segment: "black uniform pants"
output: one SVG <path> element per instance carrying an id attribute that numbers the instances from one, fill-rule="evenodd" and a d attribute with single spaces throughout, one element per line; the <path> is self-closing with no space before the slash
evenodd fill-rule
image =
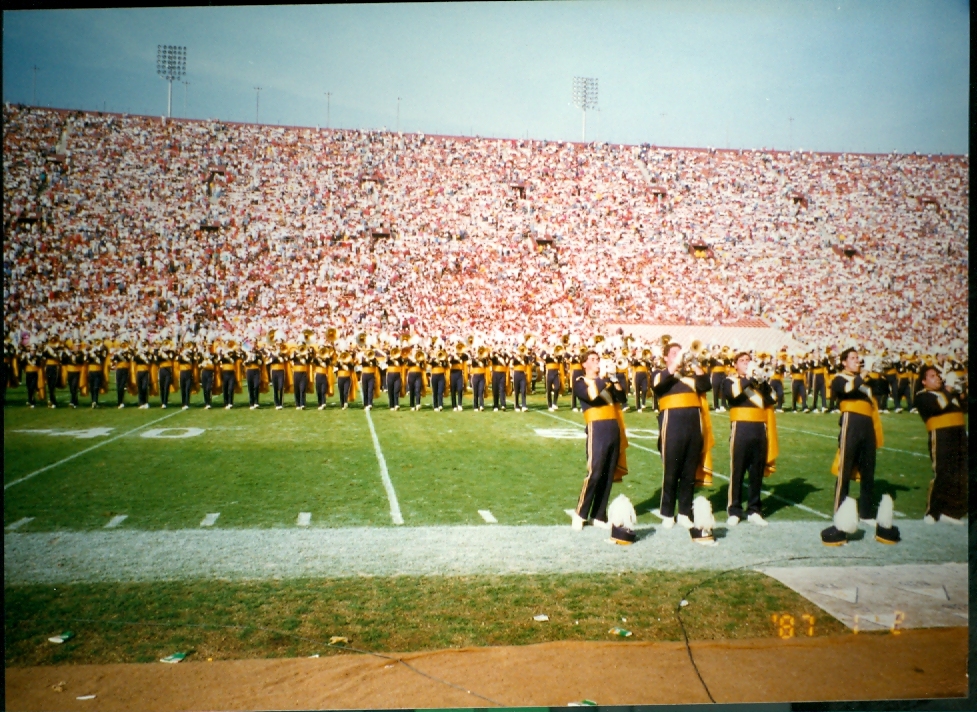
<path id="1" fill-rule="evenodd" d="M 308 384 L 308 373 L 306 369 L 302 367 L 301 371 L 297 369 L 293 371 L 293 387 L 295 403 L 296 407 L 305 407 L 306 403 L 306 395 Z"/>
<path id="2" fill-rule="evenodd" d="M 630 394 L 630 384 L 627 372 L 619 371 L 615 374 L 622 389 L 625 395 L 626 396 Z M 627 406 L 627 402 L 621 404 L 625 407 Z"/>
<path id="3" fill-rule="evenodd" d="M 546 370 L 546 383 L 547 405 L 551 407 L 558 404 L 557 403 L 562 387 L 559 370 Z"/>
<path id="4" fill-rule="evenodd" d="M 316 373 L 314 379 L 314 385 L 317 401 L 317 405 L 321 407 L 327 404 L 328 382 L 328 377 L 326 374 Z"/>
<path id="5" fill-rule="evenodd" d="M 462 406 L 463 402 L 464 385 L 463 372 L 461 369 L 452 369 L 450 372 L 450 388 L 452 408 Z"/>
<path id="6" fill-rule="evenodd" d="M 911 409 L 913 407 L 912 394 L 909 378 L 898 378 L 898 385 L 895 397 L 895 407 L 900 409 L 903 397 L 905 397 L 907 405 L 906 407 Z"/>
<path id="7" fill-rule="evenodd" d="M 778 379 L 772 379 L 770 382 L 771 387 L 776 397 L 776 408 L 782 409 L 784 404 L 784 385 L 782 380 Z"/>
<path id="8" fill-rule="evenodd" d="M 249 401 L 249 406 L 259 405 L 260 393 L 260 387 L 261 375 L 260 368 L 246 368 L 246 381 L 248 389 Z"/>
<path id="9" fill-rule="evenodd" d="M 713 406 L 714 410 L 718 410 L 721 403 L 725 408 L 725 397 L 723 393 L 722 383 L 725 379 L 725 371 L 713 370 L 711 374 L 711 379 L 713 398 Z"/>
<path id="10" fill-rule="evenodd" d="M 389 407 L 393 408 L 398 406 L 402 381 L 402 375 L 398 372 L 394 372 L 392 373 L 388 371 L 387 378 L 387 391 Z"/>
<path id="11" fill-rule="evenodd" d="M 584 372 L 581 370 L 575 369 L 570 372 L 570 382 L 571 408 L 575 409 L 581 406 L 573 390 L 573 384 L 579 376 L 583 376 Z"/>
<path id="12" fill-rule="evenodd" d="M 880 409 L 888 409 L 888 396 L 891 396 L 895 402 L 898 392 L 898 376 L 894 373 L 885 376 L 885 379 L 888 385 L 888 392 L 886 400 L 880 402 Z"/>
<path id="13" fill-rule="evenodd" d="M 370 372 L 361 374 L 361 383 L 363 403 L 364 407 L 373 405 L 374 393 L 376 386 L 376 381 L 377 377 L 375 373 Z"/>
<path id="14" fill-rule="evenodd" d="M 767 446 L 767 432 L 765 423 L 735 421 L 731 423 L 730 440 L 730 455 L 731 471 L 727 502 L 727 514 L 741 519 L 753 513 L 761 514 L 761 492 L 763 476 L 766 464 Z M 742 506 L 742 487 L 746 473 L 749 473 L 747 504 L 745 515 Z"/>
<path id="15" fill-rule="evenodd" d="M 812 389 L 812 404 L 811 406 L 812 410 L 817 409 L 819 395 L 822 409 L 827 407 L 825 376 L 817 373 L 813 378 Z"/>
<path id="16" fill-rule="evenodd" d="M 45 366 L 45 385 L 47 389 L 49 401 L 51 405 L 56 405 L 56 387 L 58 383 L 60 374 L 60 366 L 49 366 Z"/>
<path id="17" fill-rule="evenodd" d="M 929 486 L 926 513 L 936 518 L 942 515 L 958 519 L 968 512 L 967 486 L 968 437 L 964 426 L 945 427 L 929 432 L 930 454 L 934 472 L 934 477 Z"/>
<path id="18" fill-rule="evenodd" d="M 339 376 L 337 382 L 340 404 L 341 408 L 349 403 L 352 384 L 352 380 L 350 376 Z"/>
<path id="19" fill-rule="evenodd" d="M 662 517 L 672 517 L 675 513 L 676 498 L 678 505 L 678 513 L 691 517 L 695 478 L 702 456 L 703 440 L 699 409 L 693 407 L 665 409 L 659 415 L 659 449 L 662 459 L 664 473 L 660 509 Z"/>
<path id="20" fill-rule="evenodd" d="M 473 404 L 475 409 L 484 408 L 485 392 L 486 382 L 484 374 L 472 374 L 471 378 L 473 393 Z"/>
<path id="21" fill-rule="evenodd" d="M 189 407 L 193 385 L 193 374 L 191 369 L 187 369 L 180 372 L 180 382 L 181 404 L 183 406 Z"/>
<path id="22" fill-rule="evenodd" d="M 147 404 L 151 385 L 151 374 L 149 370 L 137 370 L 136 377 L 136 381 L 138 398 L 138 402 L 140 406 Z"/>
<path id="23" fill-rule="evenodd" d="M 513 389 L 515 401 L 515 408 L 518 409 L 527 407 L 527 380 L 525 372 L 521 370 L 513 370 Z"/>
<path id="24" fill-rule="evenodd" d="M 641 409 L 645 407 L 647 400 L 647 396 L 649 388 L 649 373 L 642 371 L 635 373 L 635 384 L 636 408 Z"/>
<path id="25" fill-rule="evenodd" d="M 803 379 L 792 379 L 792 408 L 795 412 L 806 409 L 806 396 L 807 398 L 805 383 Z"/>
<path id="26" fill-rule="evenodd" d="M 67 383 L 69 390 L 70 398 L 70 402 L 73 406 L 77 406 L 79 403 L 79 394 L 81 378 L 81 371 L 69 371 L 67 374 Z"/>
<path id="27" fill-rule="evenodd" d="M 407 377 L 407 389 L 410 401 L 410 407 L 421 406 L 421 394 L 423 383 L 423 374 L 420 372 L 408 372 Z"/>
<path id="28" fill-rule="evenodd" d="M 125 394 L 128 386 L 129 376 L 129 369 L 125 368 L 117 368 L 115 371 L 115 375 L 117 399 L 117 405 L 122 405 L 125 401 Z"/>
<path id="29" fill-rule="evenodd" d="M 221 373 L 222 387 L 222 394 L 225 407 L 229 405 L 233 405 L 233 401 L 236 387 L 236 376 L 234 371 L 222 369 Z"/>
<path id="30" fill-rule="evenodd" d="M 576 512 L 582 519 L 592 519 L 607 522 L 607 506 L 613 482 L 613 478 L 620 452 L 620 430 L 616 419 L 596 421 L 587 425 L 587 473 L 577 503 Z"/>
<path id="31" fill-rule="evenodd" d="M 103 386 L 103 374 L 101 370 L 89 370 L 88 379 L 89 393 L 92 403 L 98 405 L 100 392 Z"/>
<path id="32" fill-rule="evenodd" d="M 39 376 L 38 372 L 28 371 L 25 375 L 26 388 L 27 392 L 27 400 L 28 404 L 33 405 L 35 404 L 35 398 L 38 390 Z"/>
<path id="33" fill-rule="evenodd" d="M 493 402 L 493 408 L 506 408 L 506 373 L 503 371 L 492 371 L 492 378 Z"/>
<path id="34" fill-rule="evenodd" d="M 173 382 L 172 370 L 168 367 L 160 367 L 158 373 L 159 391 L 162 405 L 168 405 L 168 401 L 170 392 L 170 387 Z"/>
<path id="35" fill-rule="evenodd" d="M 835 512 L 848 495 L 853 472 L 857 468 L 860 479 L 860 488 L 858 501 L 859 517 L 863 519 L 873 519 L 875 514 L 874 491 L 874 473 L 876 462 L 876 442 L 873 422 L 871 417 L 851 412 L 843 412 L 840 419 L 841 431 L 839 437 L 839 471 L 835 491 L 834 508 Z"/>
<path id="36" fill-rule="evenodd" d="M 438 373 L 431 376 L 431 385 L 433 400 L 433 408 L 443 408 L 446 383 L 445 375 L 442 373 Z"/>
<path id="37" fill-rule="evenodd" d="M 215 377 L 215 373 L 213 369 L 202 369 L 200 373 L 201 385 L 201 389 L 203 393 L 204 402 L 206 406 L 210 406 L 212 401 L 213 389 Z"/>
<path id="38" fill-rule="evenodd" d="M 270 369 L 270 380 L 272 385 L 274 402 L 276 407 L 283 406 L 283 401 L 285 382 L 285 368 L 279 369 Z"/>

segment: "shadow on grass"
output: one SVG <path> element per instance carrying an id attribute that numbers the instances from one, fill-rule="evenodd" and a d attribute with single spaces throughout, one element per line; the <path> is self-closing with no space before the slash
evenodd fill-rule
<path id="1" fill-rule="evenodd" d="M 777 497 L 768 496 L 764 501 L 764 516 L 768 517 L 778 511 L 790 507 L 791 503 L 803 504 L 807 496 L 822 489 L 799 477 L 795 478 L 789 481 L 776 484 L 770 487 L 771 493 Z"/>
<path id="2" fill-rule="evenodd" d="M 887 480 L 876 478 L 874 482 L 874 489 L 873 494 L 876 500 L 880 500 L 883 495 L 889 494 L 894 501 L 898 501 L 897 492 L 909 492 L 912 488 L 902 484 L 893 483 Z"/>
<path id="3" fill-rule="evenodd" d="M 651 512 L 651 510 L 659 507 L 661 499 L 662 489 L 659 487 L 647 498 L 638 503 L 635 504 L 635 511 L 639 514 Z"/>

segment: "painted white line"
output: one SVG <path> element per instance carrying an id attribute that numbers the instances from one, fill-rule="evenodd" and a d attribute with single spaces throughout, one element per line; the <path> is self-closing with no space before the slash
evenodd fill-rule
<path id="1" fill-rule="evenodd" d="M 128 517 L 128 515 L 116 515 L 106 524 L 104 528 L 109 529 L 115 528 L 122 524 Z"/>
<path id="2" fill-rule="evenodd" d="M 5 527 L 7 531 L 13 531 L 23 526 L 32 521 L 35 517 L 25 517 Z"/>
<path id="3" fill-rule="evenodd" d="M 396 494 L 389 476 L 388 470 L 369 411 L 364 411 L 367 419 L 378 462 L 380 469 L 381 478 L 389 500 L 392 522 L 396 525 L 400 525 L 404 524 L 404 520 L 399 505 Z"/>
<path id="4" fill-rule="evenodd" d="M 761 493 L 765 495 L 781 501 L 802 510 L 816 515 L 825 519 L 832 519 L 832 516 L 775 494 L 769 491 L 761 490 Z M 535 411 L 543 415 L 584 428 L 584 425 L 558 417 L 548 412 L 540 411 Z M 633 447 L 653 454 L 660 457 L 660 453 L 656 450 L 639 445 L 629 441 L 629 447 Z M 729 477 L 722 474 L 714 470 L 713 474 L 729 482 Z"/>
<path id="5" fill-rule="evenodd" d="M 219 513 L 208 513 L 200 523 L 200 527 L 210 527 L 214 525 L 221 514 Z"/>
<path id="6" fill-rule="evenodd" d="M 180 414 L 182 410 L 178 410 L 172 413 L 111 438 L 107 440 L 102 441 L 95 445 L 65 458 L 53 464 L 46 466 L 27 475 L 4 485 L 4 491 L 15 485 L 32 478 L 37 475 L 47 471 L 78 457 L 128 435 L 132 434 L 161 421 Z"/>
<path id="7" fill-rule="evenodd" d="M 493 515 L 490 510 L 478 510 L 478 512 L 486 523 L 494 524 L 499 522 Z"/>
<path id="8" fill-rule="evenodd" d="M 309 527 L 311 520 L 311 513 L 307 512 L 300 512 L 297 519 L 297 526 L 302 527 Z"/>

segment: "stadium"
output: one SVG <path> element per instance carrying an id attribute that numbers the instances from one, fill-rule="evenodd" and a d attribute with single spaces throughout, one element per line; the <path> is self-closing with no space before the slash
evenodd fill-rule
<path id="1" fill-rule="evenodd" d="M 689 147 L 305 126 L 60 108 L 4 103 L 4 575 L 6 704 L 16 709 L 152 709 L 373 708 L 815 702 L 934 699 L 966 709 L 969 630 L 967 481 L 958 475 L 942 509 L 943 428 L 959 428 L 966 467 L 970 163 L 968 155 Z M 694 522 L 664 454 L 673 373 L 690 389 L 708 477 L 696 476 Z M 627 474 L 599 486 L 633 504 L 634 519 L 587 515 L 595 432 L 609 422 L 624 448 Z M 739 379 L 761 400 L 765 476 L 744 475 L 732 445 L 745 425 Z M 851 411 L 873 424 L 871 470 L 837 472 Z M 612 404 L 591 405 L 584 364 L 592 355 Z M 860 505 L 854 523 L 840 536 L 841 484 Z M 733 504 L 748 480 L 762 495 L 762 513 Z M 865 393 L 858 410 L 845 405 L 844 373 Z M 941 415 L 926 411 L 926 389 L 941 393 Z M 943 377 L 938 390 L 923 383 L 933 368 Z M 844 370 L 849 348 L 857 348 L 858 368 Z M 591 406 L 613 414 L 596 421 Z"/>

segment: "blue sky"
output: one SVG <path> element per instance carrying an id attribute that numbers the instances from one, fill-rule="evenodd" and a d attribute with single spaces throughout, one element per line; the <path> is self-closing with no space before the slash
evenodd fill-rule
<path id="1" fill-rule="evenodd" d="M 186 45 L 188 87 L 174 83 L 172 115 L 254 122 L 256 86 L 261 86 L 261 123 L 326 126 L 328 91 L 331 127 L 395 129 L 398 124 L 401 131 L 581 140 L 581 112 L 570 105 L 573 76 L 598 77 L 600 111 L 587 114 L 587 140 L 682 146 L 803 148 L 824 151 L 967 153 L 970 12 L 967 3 L 936 0 L 917 2 L 843 1 L 544 2 L 132 9 L 3 12 L 3 101 L 32 103 L 34 64 L 39 105 L 160 115 L 166 112 L 166 83 L 155 74 L 157 44 Z"/>

